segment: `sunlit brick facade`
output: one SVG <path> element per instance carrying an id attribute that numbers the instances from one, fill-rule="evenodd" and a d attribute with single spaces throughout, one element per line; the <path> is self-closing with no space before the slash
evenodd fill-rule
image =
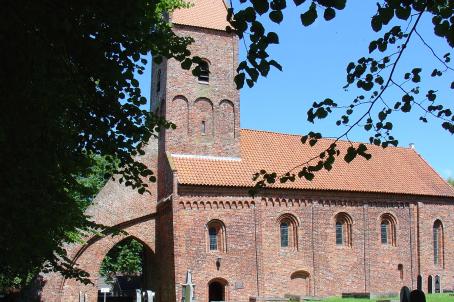
<path id="1" fill-rule="evenodd" d="M 196 301 L 249 301 L 254 297 L 258 300 L 271 297 L 300 296 L 327 296 L 345 293 L 397 293 L 404 284 L 411 288 L 421 287 L 425 292 L 454 288 L 454 192 L 415 151 L 408 148 L 390 148 L 386 152 L 376 149 L 372 160 L 367 164 L 358 160 L 357 166 L 339 163 L 340 174 L 320 174 L 313 183 L 298 183 L 267 188 L 254 198 L 248 195 L 252 174 L 260 168 L 285 169 L 305 156 L 299 157 L 299 138 L 284 134 L 240 129 L 240 98 L 233 81 L 238 63 L 238 39 L 232 34 L 226 33 L 219 15 L 225 14 L 225 7 L 214 0 L 199 0 L 187 15 L 179 12 L 173 20 L 175 33 L 195 38 L 190 51 L 207 61 L 209 70 L 208 80 L 195 77 L 174 60 L 165 60 L 160 64 L 154 64 L 152 72 L 152 111 L 163 115 L 177 125 L 176 130 L 163 130 L 158 141 L 151 142 L 142 160 L 158 172 L 158 182 L 151 185 L 152 194 L 142 196 L 113 181 L 107 184 L 88 211 L 95 221 L 108 225 L 118 225 L 151 250 L 147 265 L 148 287 L 156 291 L 156 301 L 183 301 L 182 290 L 188 269 L 193 273 Z M 127 235 L 117 237 L 93 238 L 85 245 L 68 247 L 69 256 L 83 269 L 88 271 L 95 286 L 83 286 L 72 280 L 65 280 L 56 274 L 46 275 L 42 301 L 79 301 L 80 292 L 86 294 L 88 301 L 97 301 L 97 286 L 100 263 L 109 249 Z M 394 174 L 385 173 L 389 167 L 395 168 Z"/>

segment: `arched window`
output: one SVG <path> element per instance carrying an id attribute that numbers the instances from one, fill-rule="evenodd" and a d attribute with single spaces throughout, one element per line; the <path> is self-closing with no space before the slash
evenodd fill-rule
<path id="1" fill-rule="evenodd" d="M 434 264 L 437 265 L 443 266 L 444 262 L 443 256 L 444 254 L 444 245 L 443 230 L 443 226 L 441 221 L 437 219 L 434 223 L 433 228 L 433 238 L 434 260 Z"/>
<path id="2" fill-rule="evenodd" d="M 335 232 L 336 244 L 339 245 L 351 246 L 352 244 L 352 220 L 350 216 L 346 213 L 342 212 L 336 215 L 335 220 Z"/>
<path id="3" fill-rule="evenodd" d="M 280 248 L 297 248 L 297 231 L 298 221 L 294 215 L 288 214 L 283 214 L 278 218 L 280 234 Z"/>
<path id="4" fill-rule="evenodd" d="M 226 251 L 225 228 L 224 224 L 219 220 L 212 220 L 207 224 L 208 236 L 208 250 L 211 251 L 219 251 L 224 252 Z"/>
<path id="5" fill-rule="evenodd" d="M 280 225 L 280 233 L 281 243 L 281 247 L 288 247 L 289 243 L 289 223 L 287 222 L 282 222 Z"/>
<path id="6" fill-rule="evenodd" d="M 208 83 L 209 81 L 209 64 L 207 61 L 203 60 L 199 63 L 199 65 L 200 69 L 198 77 L 198 81 L 204 83 Z"/>
<path id="7" fill-rule="evenodd" d="M 380 227 L 380 239 L 382 244 L 385 245 L 390 245 L 395 246 L 396 244 L 396 221 L 393 215 L 389 214 L 390 213 L 386 213 L 381 216 L 380 222 L 381 220 Z"/>

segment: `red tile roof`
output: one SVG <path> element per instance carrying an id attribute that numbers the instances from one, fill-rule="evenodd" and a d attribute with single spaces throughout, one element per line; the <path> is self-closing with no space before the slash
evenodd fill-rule
<path id="1" fill-rule="evenodd" d="M 229 24 L 226 19 L 227 15 L 227 8 L 225 2 L 222 0 L 189 0 L 187 1 L 193 5 L 189 8 L 185 9 L 179 9 L 173 12 L 171 18 L 171 22 L 175 24 L 186 25 L 205 28 L 225 31 L 226 28 Z"/>
<path id="2" fill-rule="evenodd" d="M 412 148 L 390 147 L 385 149 L 372 145 L 367 145 L 368 151 L 373 157 L 368 161 L 360 156 L 348 164 L 340 156 L 335 162 L 331 171 L 324 170 L 317 172 L 313 180 L 298 179 L 294 182 L 281 183 L 277 182 L 270 187 L 275 188 L 344 191 L 357 192 L 393 193 L 404 194 L 454 197 L 454 189 L 432 169 L 428 163 Z M 301 136 L 261 131 L 242 129 L 241 134 L 241 158 L 221 158 L 199 156 L 171 155 L 172 164 L 178 175 L 179 184 L 215 186 L 248 187 L 253 186 L 252 175 L 264 168 L 268 172 L 282 173 L 318 154 L 333 142 L 328 139 L 319 140 L 314 148 L 300 142 Z M 349 145 L 347 141 L 339 141 L 338 146 L 344 155 Z"/>

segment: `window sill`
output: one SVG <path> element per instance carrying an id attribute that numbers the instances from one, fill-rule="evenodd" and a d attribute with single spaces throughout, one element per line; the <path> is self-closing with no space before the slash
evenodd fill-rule
<path id="1" fill-rule="evenodd" d="M 205 85 L 209 85 L 209 82 L 199 81 L 197 82 L 200 84 Z"/>

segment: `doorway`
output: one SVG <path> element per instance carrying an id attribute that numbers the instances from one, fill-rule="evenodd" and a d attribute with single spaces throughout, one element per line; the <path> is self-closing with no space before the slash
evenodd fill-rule
<path id="1" fill-rule="evenodd" d="M 226 285 L 226 281 L 217 279 L 210 281 L 208 288 L 209 286 L 209 300 L 207 301 L 211 302 L 226 301 L 226 289 L 225 291 Z"/>

